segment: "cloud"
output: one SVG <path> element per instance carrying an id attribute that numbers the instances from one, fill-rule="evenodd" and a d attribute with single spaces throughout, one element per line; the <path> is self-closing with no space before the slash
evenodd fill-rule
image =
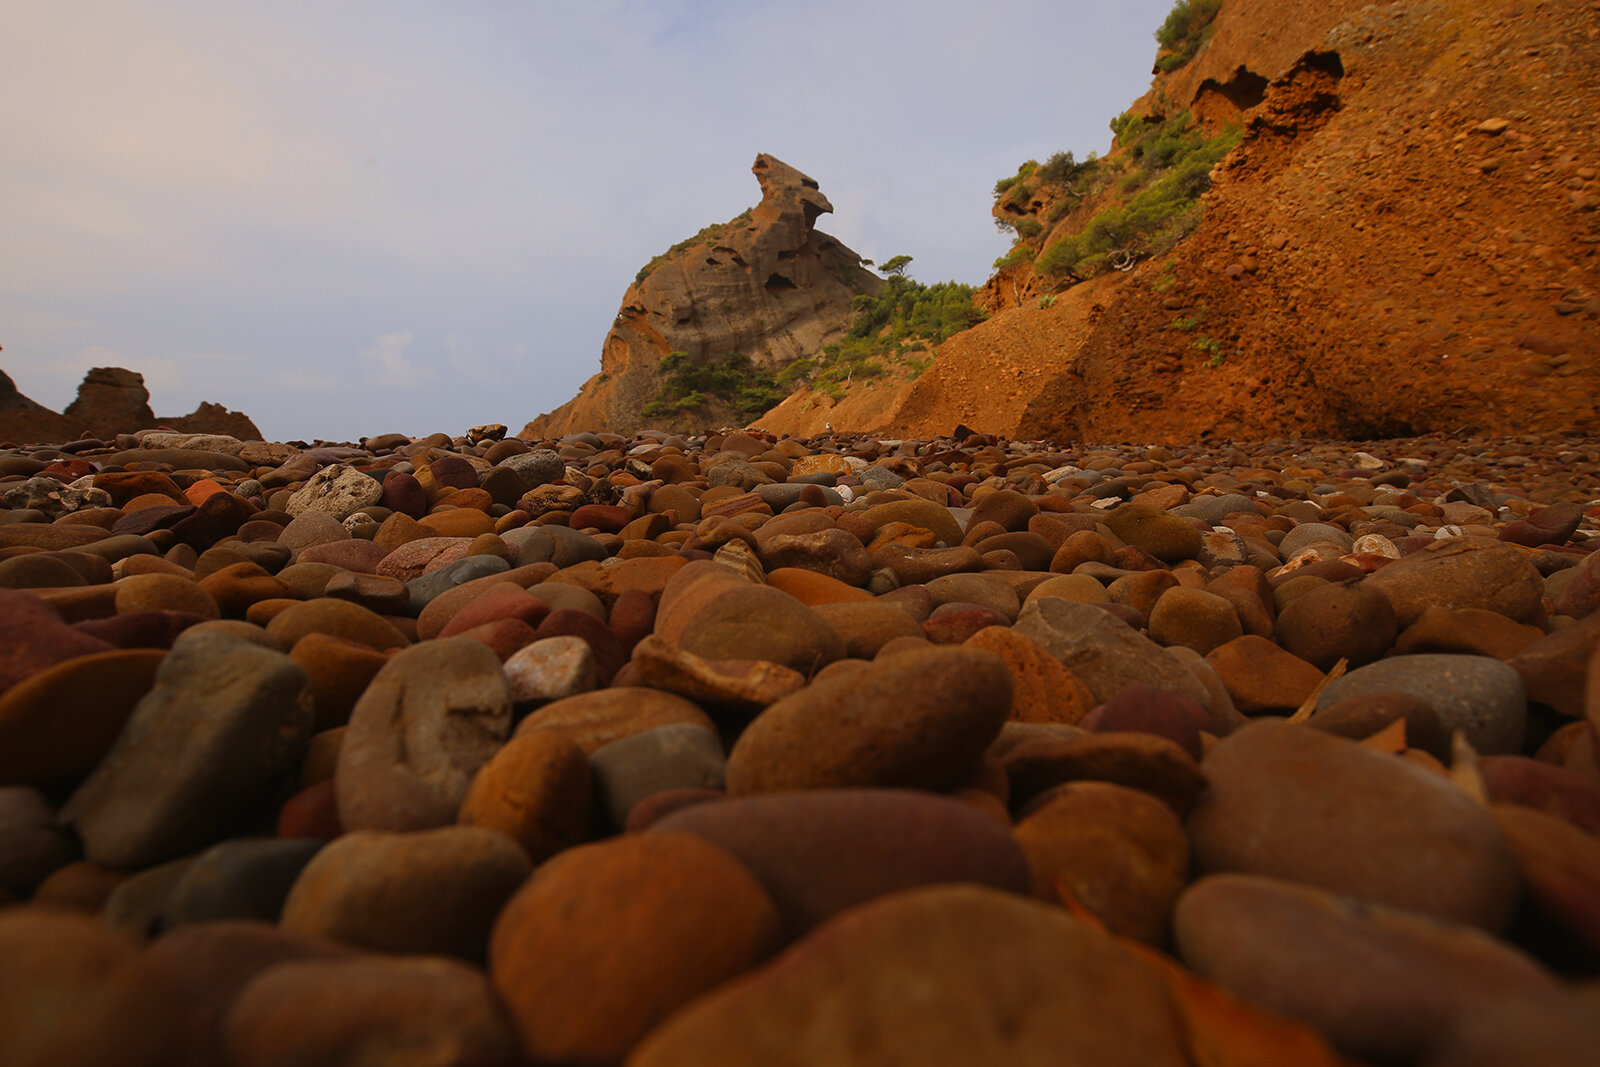
<path id="1" fill-rule="evenodd" d="M 359 351 L 358 361 L 371 377 L 371 383 L 384 387 L 402 389 L 416 389 L 430 382 L 435 376 L 434 368 L 418 365 L 407 358 L 406 351 L 412 343 L 413 335 L 409 330 L 397 330 L 378 337 L 373 346 Z"/>

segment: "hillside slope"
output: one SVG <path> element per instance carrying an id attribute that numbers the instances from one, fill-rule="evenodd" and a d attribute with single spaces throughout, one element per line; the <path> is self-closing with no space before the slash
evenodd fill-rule
<path id="1" fill-rule="evenodd" d="M 957 424 L 1018 437 L 1163 440 L 1315 434 L 1358 438 L 1437 431 L 1491 433 L 1582 430 L 1596 424 L 1600 325 L 1600 122 L 1600 5 L 1516 0 L 1489 8 L 1459 0 L 1224 0 L 1195 57 L 1166 74 L 1118 121 L 1120 145 L 1189 122 L 1195 138 L 1237 139 L 1215 169 L 1181 240 L 1169 233 L 1113 251 L 1118 271 L 1088 241 L 1064 258 L 1079 265 L 1054 275 L 1038 268 L 1066 230 L 1085 230 L 1106 200 L 1063 203 L 1061 191 L 1035 181 L 999 197 L 994 213 L 1019 227 L 1018 252 L 979 295 L 992 318 L 940 345 L 933 365 L 890 403 L 872 403 L 870 425 L 848 423 L 849 397 L 828 417 L 837 429 L 911 436 L 948 431 Z M 799 395 L 760 422 L 783 432 L 816 432 L 817 398 Z M 1100 169 L 1116 178 L 1132 173 L 1122 147 Z"/>

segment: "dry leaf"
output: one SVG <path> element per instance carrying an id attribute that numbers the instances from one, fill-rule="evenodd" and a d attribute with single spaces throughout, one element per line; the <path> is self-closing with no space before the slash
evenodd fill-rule
<path id="1" fill-rule="evenodd" d="M 1348 660 L 1342 657 L 1318 683 L 1302 704 L 1288 720 L 1291 724 L 1303 722 L 1311 716 L 1324 689 L 1344 674 L 1348 667 Z"/>
<path id="2" fill-rule="evenodd" d="M 1456 730 L 1452 739 L 1452 761 L 1449 773 L 1451 780 L 1465 793 L 1484 808 L 1489 806 L 1488 792 L 1478 762 L 1478 754 L 1466 739 L 1462 731 Z"/>
<path id="3" fill-rule="evenodd" d="M 1407 747 L 1405 718 L 1397 718 L 1381 729 L 1361 741 L 1361 745 L 1386 753 L 1395 754 L 1403 752 Z"/>

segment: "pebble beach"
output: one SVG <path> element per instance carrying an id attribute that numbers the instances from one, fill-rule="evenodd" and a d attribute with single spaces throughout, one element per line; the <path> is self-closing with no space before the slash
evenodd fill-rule
<path id="1" fill-rule="evenodd" d="M 486 425 L 459 437 L 386 434 L 347 444 L 255 441 L 162 431 L 0 449 L 0 1063 L 8 1065 L 889 1065 L 1578 1065 L 1600 1056 L 1600 446 L 1589 436 L 1167 444 L 1016 442 L 972 432 L 932 440 L 647 432 L 525 441 Z"/>

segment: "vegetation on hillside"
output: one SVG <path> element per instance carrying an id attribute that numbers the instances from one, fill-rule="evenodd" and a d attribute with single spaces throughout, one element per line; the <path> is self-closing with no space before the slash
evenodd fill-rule
<path id="1" fill-rule="evenodd" d="M 875 293 L 858 295 L 852 300 L 855 317 L 844 341 L 827 346 L 817 356 L 795 360 L 778 373 L 778 385 L 789 389 L 805 383 L 838 397 L 851 382 L 882 377 L 897 368 L 914 377 L 931 363 L 931 347 L 983 320 L 985 314 L 973 304 L 974 287 L 954 282 L 925 285 L 902 274 L 911 257 L 898 256 L 884 263 L 882 270 L 898 268 Z"/>
<path id="2" fill-rule="evenodd" d="M 659 266 L 668 259 L 690 248 L 700 245 L 714 246 L 727 232 L 751 221 L 753 209 L 747 209 L 733 219 L 723 223 L 708 225 L 691 237 L 677 243 L 664 252 L 657 255 L 641 268 L 636 275 L 635 282 L 642 282 Z"/>
<path id="3" fill-rule="evenodd" d="M 712 416 L 715 408 L 729 409 L 740 420 L 748 422 L 778 403 L 787 393 L 768 371 L 755 365 L 748 354 L 731 354 L 720 360 L 693 359 L 683 351 L 673 351 L 659 361 L 658 372 L 663 376 L 655 396 L 645 407 L 646 418 L 676 423 L 691 416 Z"/>
<path id="4" fill-rule="evenodd" d="M 1178 0 L 1155 35 L 1161 50 L 1154 66 L 1158 72 L 1169 73 L 1188 63 L 1212 35 L 1213 22 L 1221 6 L 1221 0 Z"/>
<path id="5" fill-rule="evenodd" d="M 1212 168 L 1242 139 L 1242 129 L 1235 124 L 1209 136 L 1188 111 L 1143 116 L 1129 111 L 1112 119 L 1113 149 L 1107 156 L 1078 159 L 1070 152 L 1058 152 L 1042 164 L 1030 159 L 994 186 L 996 224 L 1017 237 L 1012 249 L 994 263 L 998 270 L 1031 268 L 1036 275 L 1058 286 L 1070 285 L 1108 269 L 1127 269 L 1140 260 L 1163 254 L 1199 225 L 1201 196 L 1210 188 Z M 1193 57 L 1209 38 L 1222 0 L 1178 0 L 1155 35 L 1161 47 L 1157 67 L 1170 72 Z"/>

